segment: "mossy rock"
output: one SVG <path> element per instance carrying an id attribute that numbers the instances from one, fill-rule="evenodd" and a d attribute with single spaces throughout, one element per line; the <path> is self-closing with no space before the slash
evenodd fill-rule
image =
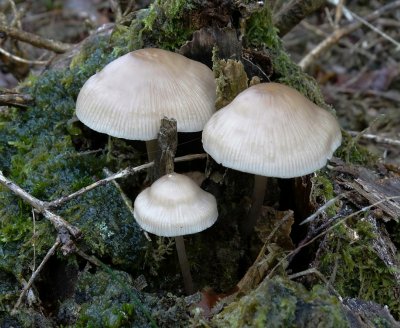
<path id="1" fill-rule="evenodd" d="M 307 291 L 303 285 L 278 277 L 271 279 L 266 279 L 253 291 L 227 306 L 224 310 L 213 318 L 212 323 L 217 327 L 300 327 L 348 327 L 347 319 L 338 299 L 334 296 L 330 295 L 326 289 L 320 286 L 315 286 L 311 291 Z"/>

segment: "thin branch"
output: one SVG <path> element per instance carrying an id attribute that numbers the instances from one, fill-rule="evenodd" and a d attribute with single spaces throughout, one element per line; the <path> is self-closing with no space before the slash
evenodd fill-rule
<path id="1" fill-rule="evenodd" d="M 364 139 L 371 140 L 377 143 L 390 144 L 388 145 L 400 146 L 400 140 L 383 137 L 377 135 L 369 134 L 363 134 L 362 132 L 352 131 L 346 131 L 352 136 L 360 136 L 360 138 Z"/>
<path id="2" fill-rule="evenodd" d="M 31 104 L 32 104 L 33 100 L 32 96 L 28 94 L 24 94 L 13 92 L 8 92 L 4 93 L 0 93 L 0 106 L 19 106 L 26 107 Z"/>
<path id="3" fill-rule="evenodd" d="M 24 287 L 12 311 L 11 312 L 12 315 L 14 315 L 21 304 L 22 301 L 25 295 L 30 288 L 31 288 L 32 284 L 40 272 L 51 256 L 55 253 L 56 249 L 60 246 L 61 242 L 59 237 L 58 237 L 53 245 L 49 250 L 38 267 L 37 268 L 32 274 L 29 280 L 25 286 Z"/>
<path id="4" fill-rule="evenodd" d="M 0 170 L 0 184 L 6 187 L 10 190 L 15 194 L 24 200 L 37 210 L 37 211 L 45 216 L 55 227 L 58 232 L 63 232 L 63 229 L 66 229 L 73 237 L 77 238 L 81 235 L 81 231 L 76 227 L 70 224 L 61 217 L 48 210 L 44 202 L 34 197 L 13 182 L 6 178 Z"/>
<path id="5" fill-rule="evenodd" d="M 276 15 L 273 16 L 273 22 L 275 26 L 279 31 L 279 36 L 281 37 L 285 35 L 303 19 L 318 9 L 325 4 L 326 0 L 291 0 L 288 4 L 283 6 Z"/>
<path id="6" fill-rule="evenodd" d="M 4 49 L 0 47 L 0 54 L 2 54 L 11 60 L 15 62 L 20 63 L 31 65 L 45 65 L 49 62 L 48 61 L 30 60 L 25 59 L 21 57 L 14 55 L 10 53 Z"/>
<path id="7" fill-rule="evenodd" d="M 336 201 L 337 201 L 344 197 L 348 195 L 349 192 L 345 192 L 329 200 L 323 205 L 315 212 L 307 218 L 300 223 L 300 225 L 302 225 L 310 222 L 314 220 L 317 216 L 328 208 L 336 203 Z"/>
<path id="8" fill-rule="evenodd" d="M 51 208 L 57 207 L 64 203 L 85 193 L 91 190 L 107 183 L 113 180 L 125 177 L 151 167 L 154 165 L 154 162 L 150 162 L 136 167 L 129 167 L 123 170 L 96 182 L 81 189 L 69 195 L 60 198 L 51 202 L 45 203 L 46 207 Z M 191 154 L 193 155 L 188 155 L 180 157 L 175 158 L 175 162 L 189 161 L 193 160 L 206 158 L 207 154 Z"/>
<path id="9" fill-rule="evenodd" d="M 342 304 L 343 300 L 343 298 L 332 285 L 325 277 L 322 273 L 315 268 L 311 268 L 306 270 L 289 275 L 288 278 L 292 280 L 302 276 L 310 274 L 314 274 L 324 282 L 327 286 L 339 300 Z"/>
<path id="10" fill-rule="evenodd" d="M 31 33 L 15 28 L 0 24 L 0 32 L 4 33 L 8 36 L 17 40 L 28 43 L 38 48 L 42 48 L 58 53 L 63 53 L 71 49 L 72 45 L 49 39 L 44 38 L 35 34 Z"/>
<path id="11" fill-rule="evenodd" d="M 337 43 L 341 38 L 353 32 L 362 26 L 364 24 L 359 21 L 336 30 L 320 43 L 299 62 L 299 66 L 304 70 L 306 69 L 318 58 L 331 47 Z M 400 0 L 398 0 L 381 7 L 377 10 L 371 13 L 364 18 L 364 21 L 371 21 L 379 17 L 384 13 L 395 9 L 400 6 Z"/>

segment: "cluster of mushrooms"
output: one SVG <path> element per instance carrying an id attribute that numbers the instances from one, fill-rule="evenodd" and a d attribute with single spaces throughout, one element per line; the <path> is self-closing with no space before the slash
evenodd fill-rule
<path id="1" fill-rule="evenodd" d="M 227 106 L 215 112 L 216 88 L 213 71 L 205 65 L 172 52 L 154 48 L 135 50 L 111 62 L 86 82 L 79 93 L 76 105 L 76 115 L 88 128 L 119 138 L 146 141 L 150 161 L 162 117 L 176 118 L 178 132 L 194 132 L 203 130 L 202 139 L 204 150 L 217 162 L 226 167 L 255 175 L 252 207 L 249 214 L 248 231 L 253 228 L 262 205 L 266 184 L 265 177 L 291 178 L 309 174 L 324 166 L 341 142 L 341 131 L 335 117 L 308 100 L 296 90 L 278 83 L 263 83 L 252 86 L 242 92 Z M 172 173 L 160 178 L 138 195 L 134 203 L 134 216 L 140 226 L 145 230 L 158 236 L 175 237 L 176 245 L 186 291 L 190 295 L 194 290 L 182 236 L 202 231 L 213 225 L 218 218 L 217 203 L 213 195 L 201 189 L 194 181 L 182 174 Z"/>

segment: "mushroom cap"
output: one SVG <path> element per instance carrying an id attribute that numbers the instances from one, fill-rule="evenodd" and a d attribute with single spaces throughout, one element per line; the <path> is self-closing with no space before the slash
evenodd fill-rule
<path id="1" fill-rule="evenodd" d="M 134 51 L 118 58 L 107 65 L 99 72 L 88 79 L 81 89 L 76 102 L 76 116 L 87 126 L 96 131 L 116 137 L 134 140 L 156 140 L 160 125 L 160 121 L 164 116 L 176 118 L 178 132 L 192 132 L 201 131 L 204 125 L 215 111 L 216 88 L 213 72 L 204 64 L 187 58 L 179 54 L 155 48 L 148 48 Z"/>
<path id="2" fill-rule="evenodd" d="M 152 185 L 141 192 L 137 197 L 134 203 L 134 216 L 140 226 L 145 230 L 156 235 L 168 237 L 172 237 L 196 233 L 206 229 L 214 224 L 218 216 L 217 205 L 215 197 L 211 194 L 201 189 L 196 183 L 186 176 L 175 173 L 166 175 L 155 181 Z"/>
<path id="3" fill-rule="evenodd" d="M 251 87 L 243 91 L 229 104 L 215 113 L 205 126 L 203 130 L 202 138 L 204 150 L 217 162 L 223 165 L 240 171 L 264 176 L 286 178 L 301 176 L 311 173 L 325 165 L 341 142 L 341 130 L 335 117 L 330 113 L 314 104 L 293 88 L 277 83 L 262 83 Z"/>

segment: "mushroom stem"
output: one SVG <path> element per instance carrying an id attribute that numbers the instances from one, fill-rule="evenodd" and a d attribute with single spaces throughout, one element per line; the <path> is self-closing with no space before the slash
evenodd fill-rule
<path id="1" fill-rule="evenodd" d="M 253 231 L 257 221 L 260 215 L 264 199 L 267 183 L 267 177 L 259 175 L 255 175 L 254 185 L 252 197 L 252 205 L 250 210 L 246 221 L 242 223 L 241 232 L 243 238 L 247 239 Z"/>
<path id="2" fill-rule="evenodd" d="M 186 253 L 183 236 L 176 236 L 175 238 L 175 242 L 179 260 L 181 270 L 183 278 L 185 291 L 187 295 L 190 295 L 194 293 L 193 281 L 192 278 L 189 265 L 188 259 Z"/>

